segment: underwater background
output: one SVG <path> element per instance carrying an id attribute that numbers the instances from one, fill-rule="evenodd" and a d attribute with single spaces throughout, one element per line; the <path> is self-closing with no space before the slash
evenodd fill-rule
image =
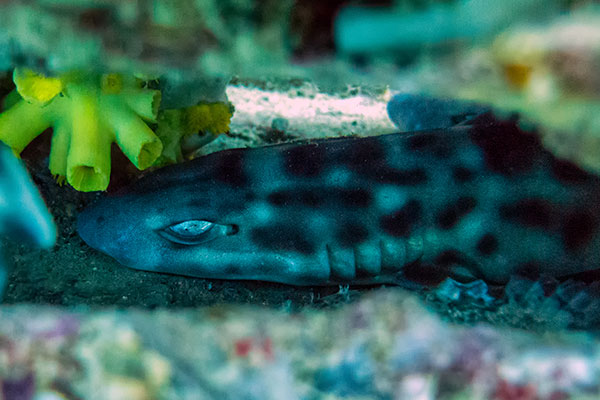
<path id="1" fill-rule="evenodd" d="M 584 181 L 594 187 L 600 168 L 600 7 L 593 1 L 398 0 L 394 1 L 263 1 L 242 0 L 96 1 L 0 1 L 0 139 L 20 157 L 51 216 L 40 203 L 17 196 L 38 196 L 5 145 L 2 182 L 3 253 L 6 278 L 0 308 L 0 399 L 293 399 L 297 398 L 412 399 L 591 399 L 600 397 L 600 343 L 597 338 L 600 310 L 596 253 L 569 261 L 571 270 L 559 273 L 544 264 L 493 281 L 494 273 L 478 275 L 465 260 L 437 261 L 452 265 L 440 276 L 420 271 L 412 282 L 340 279 L 311 284 L 240 280 L 231 269 L 233 280 L 185 276 L 174 266 L 173 273 L 150 272 L 150 265 L 126 267 L 145 254 L 135 248 L 121 261 L 89 246 L 80 236 L 82 211 L 145 183 L 151 191 L 163 184 L 157 172 L 171 163 L 179 166 L 228 149 L 252 148 L 342 137 L 355 138 L 469 125 L 472 118 L 490 112 L 536 143 L 515 139 L 513 131 L 489 145 L 494 149 L 516 146 L 499 164 L 511 171 L 539 153 L 560 161 L 561 182 Z M 572 219 L 572 237 L 586 241 L 598 211 L 593 190 L 575 189 L 585 217 Z M 293 179 L 266 161 L 255 168 L 274 183 Z M 302 152 L 296 167 L 310 178 L 312 167 L 326 161 Z M 539 228 L 543 206 L 537 203 L 518 216 Z M 518 257 L 530 240 L 506 230 L 515 246 L 505 257 Z M 430 208 L 454 192 L 452 187 L 435 187 L 438 197 L 423 204 Z M 552 182 L 521 180 L 551 193 Z M 251 201 L 233 196 L 226 200 L 244 207 Z M 562 248 L 544 255 L 553 261 L 562 257 Z M 227 181 L 237 162 L 230 160 L 224 173 Z M 491 189 L 480 197 L 501 198 Z M 347 158 L 358 144 L 343 149 Z M 179 203 L 164 200 L 166 209 Z M 458 207 L 453 215 L 469 214 Z M 267 240 L 277 243 L 278 231 Z"/>

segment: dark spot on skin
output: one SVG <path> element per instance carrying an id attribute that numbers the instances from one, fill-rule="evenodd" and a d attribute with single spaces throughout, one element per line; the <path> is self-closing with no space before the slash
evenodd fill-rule
<path id="1" fill-rule="evenodd" d="M 325 199 L 319 192 L 310 190 L 304 190 L 299 193 L 299 199 L 302 204 L 309 207 L 318 207 L 323 204 Z"/>
<path id="2" fill-rule="evenodd" d="M 590 180 L 591 175 L 570 161 L 558 159 L 554 158 L 551 165 L 553 176 L 561 182 L 567 184 L 577 184 L 584 183 Z"/>
<path id="3" fill-rule="evenodd" d="M 363 189 L 340 189 L 339 196 L 340 202 L 346 206 L 351 207 L 364 208 L 369 206 L 372 202 L 372 197 L 371 193 L 367 190 Z"/>
<path id="4" fill-rule="evenodd" d="M 454 180 L 458 183 L 465 183 L 469 182 L 473 180 L 475 175 L 474 172 L 467 168 L 462 166 L 456 166 L 453 170 L 453 176 Z"/>
<path id="5" fill-rule="evenodd" d="M 298 229 L 285 225 L 279 226 L 272 226 L 256 228 L 251 231 L 251 237 L 254 243 L 269 250 L 280 251 L 293 251 L 305 254 L 313 254 L 315 250 L 315 244 L 307 239 Z"/>
<path id="6" fill-rule="evenodd" d="M 380 142 L 374 139 L 363 139 L 358 145 L 350 146 L 342 159 L 344 163 L 357 173 L 365 177 L 375 180 L 380 183 L 388 183 L 407 186 L 412 186 L 422 184 L 427 182 L 427 174 L 424 168 L 401 169 L 393 168 L 386 164 L 384 147 Z"/>
<path id="7" fill-rule="evenodd" d="M 320 174 L 325 164 L 325 154 L 323 149 L 317 144 L 308 144 L 291 147 L 285 154 L 284 160 L 286 170 L 292 175 L 308 177 L 313 177 Z"/>
<path id="8" fill-rule="evenodd" d="M 243 169 L 244 163 L 244 159 L 243 152 L 238 149 L 232 150 L 217 153 L 219 157 L 215 159 L 216 163 L 216 167 L 215 176 L 217 180 L 235 186 L 240 186 L 246 184 L 247 180 Z"/>
<path id="9" fill-rule="evenodd" d="M 479 252 L 480 253 L 485 256 L 488 256 L 494 253 L 498 248 L 498 240 L 493 234 L 489 233 L 482 236 L 478 242 L 476 247 Z"/>
<path id="10" fill-rule="evenodd" d="M 383 231 L 391 236 L 400 237 L 405 237 L 409 236 L 413 229 L 415 224 L 416 224 L 420 221 L 422 214 L 422 206 L 418 201 L 413 199 L 408 202 L 407 204 L 397 211 L 391 214 L 383 216 L 380 221 L 380 225 Z"/>
<path id="11" fill-rule="evenodd" d="M 456 202 L 449 204 L 437 217 L 437 225 L 442 229 L 449 229 L 455 226 L 460 220 L 474 209 L 477 203 L 474 197 L 464 196 L 459 198 Z"/>
<path id="12" fill-rule="evenodd" d="M 271 204 L 275 206 L 281 207 L 293 205 L 301 205 L 313 208 L 322 206 L 326 202 L 332 202 L 335 204 L 341 204 L 347 207 L 352 207 L 361 208 L 368 207 L 372 201 L 371 193 L 367 190 L 359 188 L 357 189 L 333 189 L 318 188 L 314 189 L 282 190 L 270 193 L 267 197 L 267 201 Z"/>
<path id="13" fill-rule="evenodd" d="M 439 141 L 439 137 L 437 135 L 430 133 L 420 133 L 412 136 L 408 138 L 407 142 L 409 150 L 421 150 L 434 147 Z"/>
<path id="14" fill-rule="evenodd" d="M 408 149 L 412 151 L 421 151 L 430 153 L 439 158 L 446 158 L 450 156 L 452 152 L 452 149 L 449 142 L 440 137 L 438 134 L 430 133 L 419 133 L 409 137 L 407 141 Z"/>
<path id="15" fill-rule="evenodd" d="M 431 286 L 436 286 L 446 279 L 449 275 L 449 271 L 447 268 L 435 265 L 424 264 L 420 262 L 415 262 L 404 267 L 402 271 L 402 278 L 422 285 Z"/>
<path id="16" fill-rule="evenodd" d="M 440 159 L 445 159 L 451 157 L 453 152 L 453 148 L 448 140 L 444 140 L 439 143 L 439 144 L 432 152 L 434 156 Z"/>
<path id="17" fill-rule="evenodd" d="M 368 239 L 369 233 L 367 229 L 363 225 L 356 223 L 352 222 L 348 222 L 341 225 L 337 234 L 337 238 L 342 246 L 351 247 L 361 243 Z"/>
<path id="18" fill-rule="evenodd" d="M 423 168 L 417 168 L 402 170 L 383 165 L 373 165 L 358 172 L 380 183 L 388 183 L 403 186 L 414 186 L 426 183 L 428 179 L 426 172 Z"/>
<path id="19" fill-rule="evenodd" d="M 380 173 L 379 177 L 381 182 L 386 183 L 390 183 L 398 185 L 407 186 L 413 186 L 423 184 L 427 182 L 427 174 L 423 168 L 417 168 L 406 170 L 400 170 L 392 168 L 387 169 L 379 172 Z"/>
<path id="20" fill-rule="evenodd" d="M 519 265 L 515 272 L 517 275 L 533 280 L 539 279 L 540 275 L 541 267 L 539 262 L 535 261 L 530 261 Z"/>
<path id="21" fill-rule="evenodd" d="M 490 118 L 490 114 L 486 114 L 474 119 L 474 123 L 471 132 L 471 138 L 474 143 L 482 149 L 487 167 L 495 172 L 506 175 L 511 175 L 528 171 L 532 168 L 535 162 L 543 152 L 539 138 L 536 134 L 524 132 L 519 129 L 515 120 L 501 121 Z"/>
<path id="22" fill-rule="evenodd" d="M 292 203 L 293 199 L 289 192 L 285 191 L 275 191 L 277 192 L 273 192 L 268 195 L 267 200 L 271 205 L 278 206 L 286 206 Z"/>
<path id="23" fill-rule="evenodd" d="M 381 143 L 375 138 L 367 139 L 360 142 L 356 145 L 349 148 L 346 155 L 344 157 L 344 162 L 353 169 L 358 171 L 370 168 L 373 165 L 380 165 L 385 162 L 385 152 Z"/>
<path id="24" fill-rule="evenodd" d="M 575 251 L 588 244 L 593 238 L 596 228 L 597 222 L 593 216 L 585 212 L 574 212 L 567 216 L 566 220 L 562 229 L 562 236 L 565 248 L 569 251 Z"/>
<path id="25" fill-rule="evenodd" d="M 280 207 L 300 204 L 309 207 L 317 207 L 323 204 L 325 199 L 318 191 L 310 190 L 299 190 L 295 191 L 289 190 L 283 190 L 281 191 L 277 191 L 272 193 L 267 196 L 267 201 L 272 205 Z"/>
<path id="26" fill-rule="evenodd" d="M 459 252 L 453 249 L 449 249 L 442 252 L 435 258 L 434 263 L 436 265 L 444 267 L 449 267 L 458 264 L 462 264 L 462 258 Z"/>
<path id="27" fill-rule="evenodd" d="M 101 216 L 100 216 L 96 219 L 96 223 L 99 224 L 103 224 L 105 221 L 105 217 Z"/>
<path id="28" fill-rule="evenodd" d="M 550 229 L 553 221 L 554 207 L 546 200 L 535 198 L 519 200 L 517 203 L 509 205 L 504 205 L 500 207 L 500 215 L 503 219 L 530 227 Z"/>
<path id="29" fill-rule="evenodd" d="M 574 280 L 584 282 L 590 284 L 595 284 L 597 291 L 598 287 L 598 282 L 600 282 L 600 268 L 581 272 L 575 274 L 571 274 L 564 277 L 565 280 Z"/>

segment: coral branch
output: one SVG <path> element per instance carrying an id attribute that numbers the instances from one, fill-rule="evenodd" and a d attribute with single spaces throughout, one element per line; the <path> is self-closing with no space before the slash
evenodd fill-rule
<path id="1" fill-rule="evenodd" d="M 106 98 L 103 104 L 104 112 L 112 117 L 107 122 L 116 135 L 116 141 L 123 152 L 138 169 L 144 169 L 150 166 L 160 155 L 162 151 L 162 143 L 150 128 L 125 104 L 114 97 Z"/>
<path id="2" fill-rule="evenodd" d="M 31 104 L 22 100 L 4 112 L 0 114 L 0 140 L 12 148 L 14 152 L 19 153 L 36 137 L 51 125 L 51 121 L 49 117 L 49 107 L 41 108 L 35 104 Z"/>
<path id="3" fill-rule="evenodd" d="M 49 167 L 51 174 L 60 179 L 64 179 L 67 174 L 67 159 L 70 142 L 70 129 L 68 121 L 58 121 L 54 127 L 49 158 Z"/>
<path id="4" fill-rule="evenodd" d="M 111 166 L 110 159 L 110 144 L 112 140 L 112 136 L 99 120 L 99 111 L 95 93 L 84 93 L 73 90 L 71 94 L 72 98 L 72 112 L 71 116 L 72 126 L 71 140 L 67 158 L 67 181 L 77 190 L 84 191 L 105 190 L 109 182 Z"/>
<path id="5" fill-rule="evenodd" d="M 137 114 L 149 122 L 157 122 L 157 117 L 161 96 L 160 92 L 155 90 L 126 90 L 122 92 L 120 96 L 131 109 Z"/>

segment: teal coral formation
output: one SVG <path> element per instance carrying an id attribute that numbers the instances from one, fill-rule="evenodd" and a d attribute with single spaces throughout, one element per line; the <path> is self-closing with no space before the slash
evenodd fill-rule
<path id="1" fill-rule="evenodd" d="M 117 75 L 106 75 L 75 73 L 63 75 L 59 78 L 47 78 L 34 72 L 16 69 L 14 75 L 20 99 L 0 115 L 0 139 L 18 154 L 37 136 L 50 127 L 54 127 L 49 162 L 50 172 L 60 180 L 64 179 L 77 190 L 84 191 L 105 190 L 109 183 L 111 168 L 110 154 L 111 143 L 116 142 L 123 152 L 137 168 L 144 169 L 152 165 L 162 152 L 162 143 L 146 123 L 156 122 L 160 98 L 160 92 L 139 87 L 135 78 L 128 81 Z"/>

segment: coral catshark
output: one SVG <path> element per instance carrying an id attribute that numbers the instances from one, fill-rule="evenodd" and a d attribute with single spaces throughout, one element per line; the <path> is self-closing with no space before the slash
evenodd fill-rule
<path id="1" fill-rule="evenodd" d="M 555 157 L 543 148 L 537 135 L 519 130 L 515 121 L 498 121 L 487 113 L 450 128 L 360 138 L 337 138 L 256 148 L 227 150 L 154 172 L 116 194 L 105 197 L 79 215 L 79 233 L 89 245 L 136 269 L 219 279 L 253 279 L 300 285 L 396 283 L 403 285 L 434 283 L 448 276 L 462 280 L 482 279 L 504 284 L 513 274 L 567 276 L 597 268 L 600 257 L 600 180 L 568 162 Z"/>

